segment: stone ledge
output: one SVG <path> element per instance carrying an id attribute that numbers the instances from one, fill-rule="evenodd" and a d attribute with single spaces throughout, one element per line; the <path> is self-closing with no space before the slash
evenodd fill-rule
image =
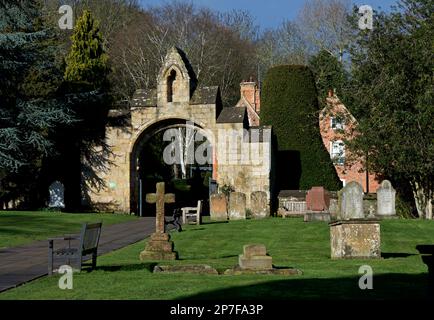
<path id="1" fill-rule="evenodd" d="M 224 273 L 224 275 L 249 275 L 253 274 L 264 275 L 279 275 L 288 276 L 297 275 L 301 275 L 303 274 L 301 270 L 293 268 L 275 268 L 267 270 L 259 270 L 247 269 L 243 269 L 238 266 L 233 267 L 235 268 L 227 269 Z"/>
<path id="2" fill-rule="evenodd" d="M 218 271 L 214 268 L 208 265 L 172 265 L 160 266 L 156 265 L 153 270 L 153 273 L 183 273 L 204 274 L 209 274 L 218 275 Z"/>

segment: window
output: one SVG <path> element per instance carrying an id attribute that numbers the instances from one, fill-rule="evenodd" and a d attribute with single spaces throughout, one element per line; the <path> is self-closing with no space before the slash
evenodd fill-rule
<path id="1" fill-rule="evenodd" d="M 167 79 L 167 102 L 173 102 L 174 88 L 174 82 L 176 79 L 176 72 L 177 71 L 173 70 L 170 73 L 170 74 Z"/>
<path id="2" fill-rule="evenodd" d="M 334 130 L 343 130 L 344 128 L 344 120 L 342 118 L 338 117 L 331 117 L 331 128 Z"/>
<path id="3" fill-rule="evenodd" d="M 345 146 L 343 142 L 344 141 L 339 140 L 331 143 L 331 151 L 330 153 L 332 161 L 336 164 L 340 165 L 344 165 L 345 163 Z"/>

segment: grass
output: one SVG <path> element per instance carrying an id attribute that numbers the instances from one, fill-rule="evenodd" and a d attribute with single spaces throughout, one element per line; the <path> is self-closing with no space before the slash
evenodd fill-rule
<path id="1" fill-rule="evenodd" d="M 40 211 L 36 212 L 0 211 L 0 248 L 11 247 L 30 243 L 36 240 L 44 240 L 51 236 L 58 236 L 67 233 L 78 233 L 83 222 L 90 222 L 103 221 L 103 225 L 109 225 L 129 221 L 136 218 L 134 216 L 115 214 L 80 214 L 76 213 L 46 212 Z"/>
<path id="2" fill-rule="evenodd" d="M 327 224 L 321 222 L 305 223 L 300 219 L 288 219 L 272 218 L 264 220 L 235 221 L 228 223 L 207 223 L 200 226 L 188 226 L 182 233 L 171 233 L 176 249 L 179 253 L 180 260 L 171 262 L 160 262 L 160 264 L 195 264 L 206 263 L 221 271 L 235 265 L 245 243 L 262 243 L 266 245 L 268 252 L 273 258 L 273 264 L 278 267 L 295 267 L 304 271 L 302 276 L 248 275 L 238 276 L 179 274 L 154 274 L 150 271 L 157 262 L 140 263 L 139 254 L 143 249 L 146 242 L 141 242 L 100 257 L 97 271 L 74 274 L 74 290 L 59 290 L 58 285 L 58 276 L 40 279 L 0 294 L 0 299 L 210 299 L 371 299 L 418 299 L 426 297 L 427 287 L 427 266 L 423 264 L 420 256 L 415 248 L 417 244 L 434 244 L 434 221 L 398 220 L 381 221 L 381 230 L 383 259 L 347 260 L 330 260 L 329 231 Z M 360 276 L 358 270 L 361 265 L 370 265 L 374 273 L 373 290 L 360 290 L 358 284 Z"/>

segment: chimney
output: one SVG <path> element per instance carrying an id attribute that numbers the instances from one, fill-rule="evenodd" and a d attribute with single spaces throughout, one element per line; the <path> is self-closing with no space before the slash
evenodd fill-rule
<path id="1" fill-rule="evenodd" d="M 245 81 L 243 80 L 240 84 L 240 86 L 241 96 L 245 98 L 258 114 L 259 114 L 260 110 L 260 91 L 255 80 L 253 80 L 253 77 L 250 77 L 249 81 Z"/>

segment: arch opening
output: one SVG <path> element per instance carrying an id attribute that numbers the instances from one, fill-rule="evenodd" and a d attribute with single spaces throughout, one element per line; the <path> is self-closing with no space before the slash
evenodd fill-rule
<path id="1" fill-rule="evenodd" d="M 187 123 L 185 119 L 168 119 L 157 122 L 146 129 L 136 138 L 131 154 L 130 205 L 131 211 L 140 216 L 155 216 L 155 205 L 150 205 L 145 202 L 145 194 L 155 192 L 155 182 L 165 181 L 166 185 L 166 193 L 170 192 L 175 193 L 176 201 L 174 205 L 166 205 L 166 215 L 171 215 L 173 209 L 188 206 L 196 206 L 198 200 L 203 200 L 203 212 L 208 212 L 209 186 L 213 171 L 213 146 L 204 129 L 200 125 Z"/>

